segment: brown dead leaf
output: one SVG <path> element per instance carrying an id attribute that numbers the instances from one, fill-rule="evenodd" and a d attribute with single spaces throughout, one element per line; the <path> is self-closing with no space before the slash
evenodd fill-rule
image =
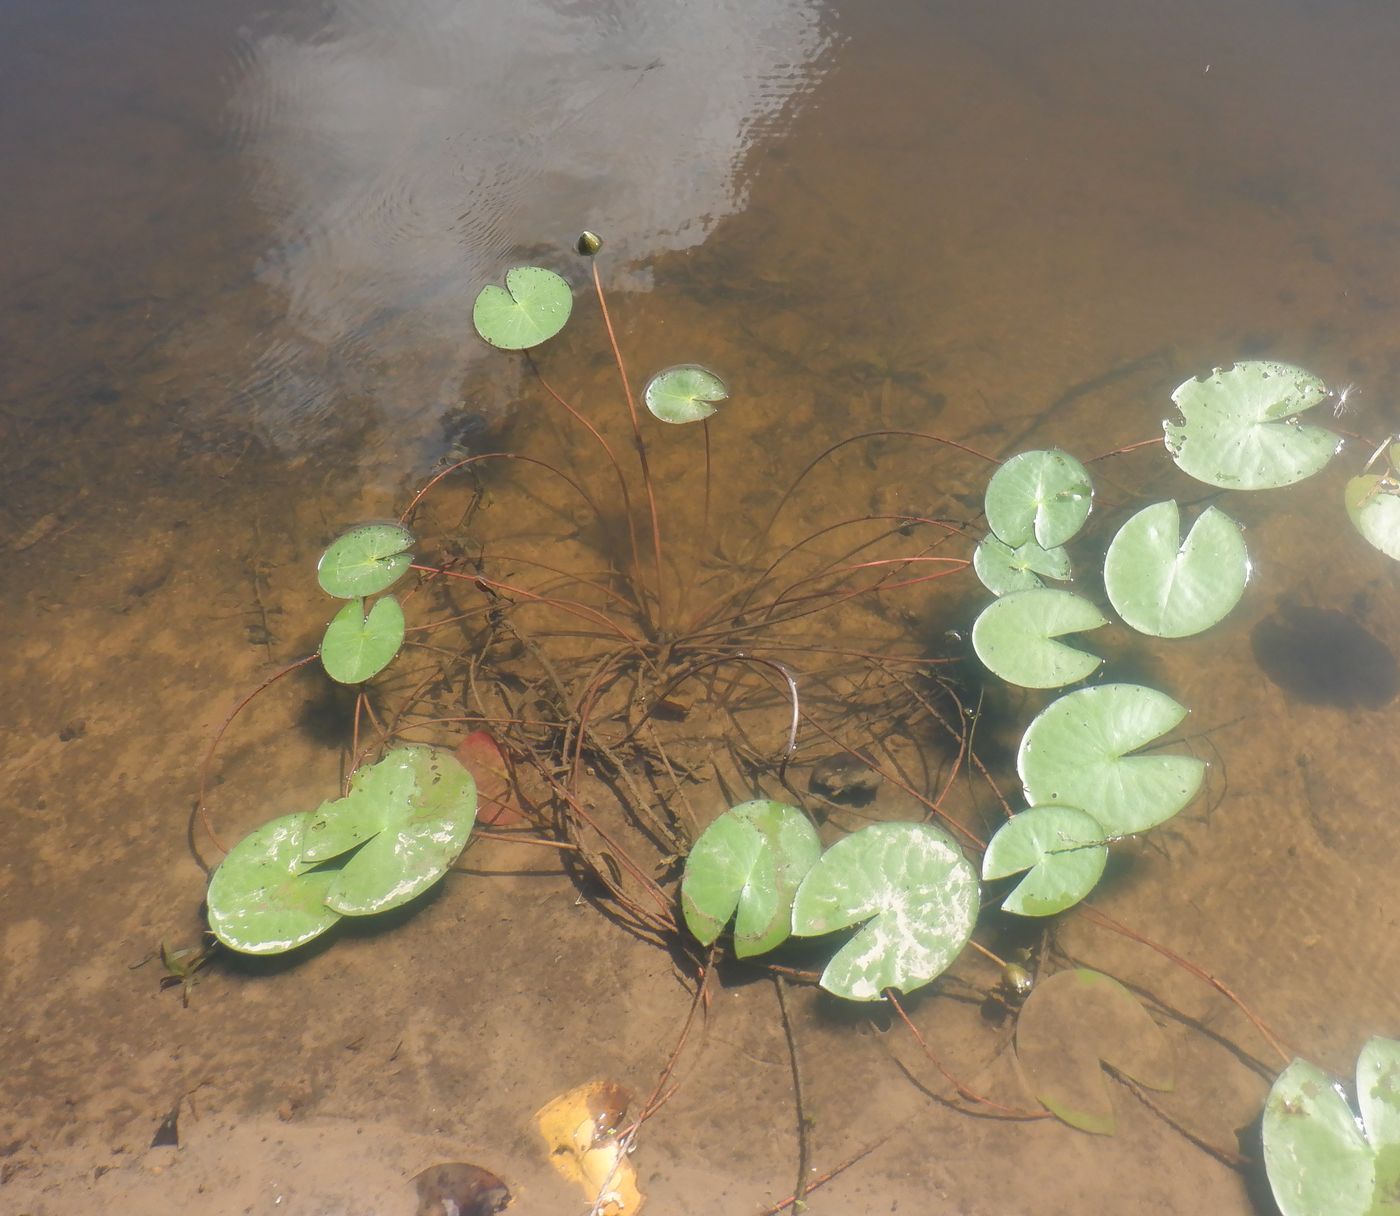
<path id="1" fill-rule="evenodd" d="M 624 1088 L 610 1081 L 596 1081 L 578 1087 L 552 1100 L 536 1114 L 537 1124 L 547 1144 L 556 1170 L 566 1179 L 581 1186 L 587 1200 L 601 1216 L 631 1216 L 640 1211 L 646 1198 L 637 1187 L 635 1170 L 617 1137 L 632 1097 Z"/>

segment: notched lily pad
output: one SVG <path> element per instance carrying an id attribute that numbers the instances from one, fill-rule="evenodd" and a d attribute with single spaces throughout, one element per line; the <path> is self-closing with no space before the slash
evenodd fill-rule
<path id="1" fill-rule="evenodd" d="M 1017 1018 L 1016 1056 L 1027 1082 L 1037 1100 L 1062 1121 L 1081 1130 L 1110 1136 L 1117 1129 L 1114 1108 L 1101 1064 L 1106 1064 L 1146 1088 L 1166 1092 L 1174 1087 L 1168 1041 L 1142 1005 L 1117 980 L 1092 970 L 1076 969 L 1056 973 L 1038 982 Z"/>
<path id="2" fill-rule="evenodd" d="M 644 400 L 649 411 L 660 420 L 675 424 L 683 424 L 701 420 L 713 415 L 717 410 L 716 403 L 728 399 L 725 384 L 715 374 L 697 365 L 679 365 L 658 373 L 649 380 L 644 391 Z"/>
<path id="3" fill-rule="evenodd" d="M 405 621 L 402 609 L 394 597 L 387 596 L 377 600 L 366 617 L 362 600 L 354 600 L 346 604 L 327 626 L 320 648 L 320 657 L 327 674 L 340 683 L 359 684 L 370 679 L 384 669 L 398 653 L 405 637 Z"/>
<path id="4" fill-rule="evenodd" d="M 1082 900 L 1095 886 L 1105 867 L 1108 852 L 1102 827 L 1086 812 L 1066 806 L 1036 806 L 1015 814 L 992 838 L 983 857 L 982 875 L 984 882 L 1002 878 L 1027 870 L 1027 875 L 1001 904 L 1004 910 L 1023 916 L 1051 916 Z"/>
<path id="5" fill-rule="evenodd" d="M 1109 622 L 1093 604 L 1067 591 L 1040 588 L 1005 594 L 986 607 L 973 625 L 972 642 L 978 657 L 989 670 L 1010 683 L 1029 688 L 1054 688 L 1086 678 L 1101 664 L 1101 658 L 1054 640 L 1062 635 L 1095 629 Z"/>
<path id="6" fill-rule="evenodd" d="M 737 912 L 734 934 L 735 954 L 743 958 L 776 949 L 792 932 L 792 905 L 796 890 L 822 852 L 817 831 L 798 808 L 768 800 L 756 800 L 736 805 L 712 822 L 695 844 L 687 858 L 681 891 L 682 911 L 689 929 L 703 945 L 714 941 Z"/>
<path id="7" fill-rule="evenodd" d="M 1393 559 L 1400 561 L 1400 485 L 1393 477 L 1364 474 L 1348 481 L 1343 495 L 1348 515 L 1357 531 L 1371 545 Z"/>
<path id="8" fill-rule="evenodd" d="M 1079 531 L 1091 511 L 1093 491 L 1089 473 L 1077 459 L 1059 450 L 1027 451 L 1009 458 L 990 479 L 984 498 L 988 526 L 1003 543 L 1014 549 L 1032 540 L 1046 550 L 1061 546 Z"/>
<path id="9" fill-rule="evenodd" d="M 391 586 L 411 567 L 415 538 L 411 532 L 396 524 L 363 524 L 348 531 L 331 544 L 319 560 L 317 571 L 319 584 L 327 593 L 338 598 L 351 599 L 377 594 Z"/>
<path id="10" fill-rule="evenodd" d="M 1167 448 L 1180 468 L 1198 481 L 1228 489 L 1252 490 L 1284 487 L 1312 475 L 1325 466 L 1338 447 L 1338 437 L 1326 429 L 1301 423 L 1296 416 L 1328 398 L 1327 388 L 1318 378 L 1295 366 L 1267 361 L 1245 361 L 1184 382 L 1172 395 L 1183 421 L 1163 423 Z"/>
<path id="11" fill-rule="evenodd" d="M 793 933 L 811 937 L 862 924 L 863 928 L 831 959 L 823 973 L 820 985 L 837 996 L 863 1001 L 880 1000 L 887 988 L 908 992 L 930 982 L 950 966 L 970 938 L 980 904 L 977 876 L 955 843 L 931 824 L 886 823 L 869 826 L 838 841 L 820 859 L 800 885 L 793 906 Z"/>
<path id="12" fill-rule="evenodd" d="M 570 315 L 573 301 L 571 287 L 561 276 L 547 269 L 533 266 L 520 266 L 509 269 L 505 276 L 505 288 L 492 284 L 483 287 L 474 304 L 473 321 L 479 335 L 488 343 L 501 349 L 516 350 L 532 348 L 555 336 L 563 327 Z"/>
<path id="13" fill-rule="evenodd" d="M 1062 547 L 1046 550 L 1033 540 L 1013 549 L 992 534 L 979 542 L 974 553 L 974 570 L 984 586 L 999 597 L 1015 591 L 1035 589 L 1043 586 L 1040 575 L 1064 582 L 1072 575 L 1067 551 Z"/>

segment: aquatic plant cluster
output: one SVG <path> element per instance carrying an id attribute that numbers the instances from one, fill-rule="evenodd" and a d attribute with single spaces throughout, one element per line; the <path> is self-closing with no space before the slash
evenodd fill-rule
<path id="1" fill-rule="evenodd" d="M 866 516 L 829 525 L 761 560 L 773 523 L 754 537 L 728 588 L 693 612 L 694 589 L 668 585 L 660 509 L 641 421 L 594 259 L 591 274 L 625 397 L 646 510 L 633 511 L 632 483 L 601 429 L 546 382 L 529 352 L 562 331 L 574 308 L 573 288 L 553 270 L 521 265 L 479 293 L 472 318 L 482 340 L 524 356 L 545 392 L 595 441 L 615 476 L 620 500 L 607 511 L 574 473 L 504 451 L 470 455 L 436 474 L 395 523 L 360 524 L 332 543 L 317 567 L 322 590 L 347 602 L 329 623 L 316 656 L 330 679 L 356 689 L 352 776 L 338 798 L 262 825 L 229 848 L 207 887 L 209 929 L 227 948 L 256 955 L 289 951 L 317 938 L 343 917 L 374 915 L 413 901 L 447 874 L 475 832 L 514 821 L 558 849 L 616 918 L 646 938 L 684 947 L 695 960 L 698 1002 L 723 940 L 738 959 L 769 961 L 845 1000 L 891 1002 L 941 977 L 968 948 L 988 898 L 1018 918 L 1052 917 L 1084 901 L 1103 875 L 1111 845 L 1166 823 L 1199 794 L 1206 764 L 1160 746 L 1189 712 L 1163 691 L 1130 683 L 1087 684 L 1054 699 L 1025 726 L 1015 760 L 1023 800 L 985 840 L 944 808 L 953 776 L 931 792 L 874 758 L 846 733 L 864 711 L 850 690 L 865 689 L 886 723 L 917 721 L 957 745 L 952 775 L 977 761 L 968 713 L 944 659 L 802 644 L 783 629 L 790 621 L 857 609 L 876 597 L 972 569 L 993 597 L 971 627 L 971 649 L 990 674 L 1019 688 L 1058 689 L 1090 679 L 1103 660 L 1063 639 L 1110 624 L 1105 608 L 1062 586 L 1075 576 L 1075 543 L 1094 506 L 1088 467 L 1059 449 L 1026 451 L 999 462 L 937 435 L 920 438 L 995 466 L 984 492 L 985 536 L 964 523 L 920 516 Z M 1358 1062 L 1357 1114 L 1331 1080 L 1303 1060 L 1291 1063 L 1275 1082 L 1263 1120 L 1266 1165 L 1284 1216 L 1379 1213 L 1400 1185 L 1400 1044 L 1373 1039 Z M 1340 449 L 1339 436 L 1302 418 L 1333 395 L 1316 376 L 1282 363 L 1248 360 L 1184 382 L 1172 396 L 1179 415 L 1158 441 L 1184 473 L 1221 492 L 1286 487 L 1320 471 Z M 553 580 L 528 587 L 461 543 L 422 563 L 412 519 L 427 495 L 453 473 L 472 477 L 492 461 L 523 461 L 627 529 L 627 548 L 606 574 L 593 578 L 533 562 Z M 1136 633 L 1162 640 L 1196 635 L 1222 621 L 1242 598 L 1251 565 L 1241 527 L 1216 505 L 1205 506 L 1182 535 L 1182 504 L 1170 500 L 1143 505 L 1116 531 L 1097 570 L 1111 611 Z M 868 823 L 823 845 L 823 830 L 788 777 L 804 734 L 833 756 L 857 759 L 924 807 L 919 821 Z M 412 573 L 418 592 L 441 591 L 448 622 L 476 621 L 475 639 L 392 699 L 380 685 L 411 633 L 394 587 Z M 747 796 L 699 829 L 684 790 L 705 780 L 691 740 L 673 729 L 695 710 L 681 689 L 698 682 L 720 719 L 730 779 L 787 790 L 793 800 Z M 705 488 L 699 547 L 710 544 L 710 424 L 729 394 L 718 375 L 691 363 L 654 374 L 640 396 L 653 419 L 703 431 Z M 1400 561 L 1400 443 L 1385 442 L 1346 487 L 1344 508 L 1367 543 Z M 859 525 L 877 532 L 783 585 L 777 573 L 818 539 Z M 844 934 L 817 974 L 790 965 L 789 940 Z M 401 741 L 407 732 L 431 725 L 478 731 L 458 750 Z M 425 715 L 417 709 L 450 685 L 469 689 L 467 713 Z M 785 714 L 785 741 L 775 749 L 753 741 L 753 723 Z M 527 628 L 526 610 L 568 620 L 568 629 Z M 817 455 L 778 502 L 774 521 L 800 482 L 842 444 Z M 879 548 L 914 534 L 927 537 L 915 553 Z M 1048 1109 L 1080 1127 L 1090 1124 L 1038 1092 Z M 610 817 L 593 794 L 606 786 L 620 810 Z M 578 250 L 592 260 L 601 243 L 585 233 Z M 949 556 L 948 545 L 976 541 L 969 556 Z M 373 741 L 361 745 L 362 716 L 373 725 Z M 201 791 L 198 813 L 217 844 Z M 714 764 L 710 784 L 729 787 Z"/>

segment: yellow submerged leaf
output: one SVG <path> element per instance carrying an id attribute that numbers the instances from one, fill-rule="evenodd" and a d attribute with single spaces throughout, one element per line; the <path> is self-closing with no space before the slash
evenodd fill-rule
<path id="1" fill-rule="evenodd" d="M 642 1209 L 645 1197 L 638 1189 L 634 1167 L 624 1152 L 618 1138 L 632 1097 L 621 1086 L 609 1081 L 593 1081 L 558 1096 L 536 1113 L 537 1125 L 548 1146 L 552 1162 L 562 1177 L 581 1186 L 587 1200 L 601 1216 L 633 1216 Z"/>

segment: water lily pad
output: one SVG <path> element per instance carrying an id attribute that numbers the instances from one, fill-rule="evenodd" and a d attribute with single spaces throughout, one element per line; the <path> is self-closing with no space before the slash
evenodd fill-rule
<path id="1" fill-rule="evenodd" d="M 1400 485 L 1390 478 L 1367 474 L 1349 479 L 1345 489 L 1345 504 L 1348 515 L 1357 530 L 1369 543 L 1392 559 L 1400 560 Z"/>
<path id="2" fill-rule="evenodd" d="M 1092 504 L 1092 482 L 1085 467 L 1073 457 L 1059 450 L 1027 451 L 1008 459 L 990 479 L 985 496 L 985 511 L 989 527 L 1002 542 L 1015 549 L 1031 539 L 1047 550 L 1061 546 L 1075 535 L 1088 517 Z"/>
<path id="3" fill-rule="evenodd" d="M 1295 416 L 1328 398 L 1326 386 L 1316 377 L 1296 367 L 1269 361 L 1246 361 L 1182 383 L 1172 395 L 1183 422 L 1164 422 L 1166 446 L 1180 468 L 1196 479 L 1221 488 L 1248 490 L 1282 487 L 1304 479 L 1324 467 L 1337 448 L 1339 440 L 1331 431 L 1300 423 Z"/>
<path id="4" fill-rule="evenodd" d="M 1044 549 L 1033 540 L 1013 549 L 991 534 L 980 541 L 974 553 L 974 570 L 985 587 L 999 597 L 1016 591 L 1043 587 L 1040 575 L 1062 581 L 1070 578 L 1071 570 L 1068 554 L 1064 548 Z"/>
<path id="5" fill-rule="evenodd" d="M 341 918 L 338 913 L 324 903 L 334 874 L 312 870 L 312 864 L 303 860 L 304 832 L 310 816 L 300 813 L 272 820 L 238 841 L 214 872 L 207 893 L 208 916 L 211 932 L 229 948 L 244 953 L 262 955 L 285 952 L 315 939 Z"/>
<path id="6" fill-rule="evenodd" d="M 570 316 L 573 300 L 571 287 L 561 276 L 547 269 L 533 266 L 519 266 L 506 271 L 505 288 L 492 284 L 485 286 L 478 295 L 473 308 L 473 321 L 479 335 L 491 345 L 508 350 L 528 349 L 543 343 L 561 330 Z"/>
<path id="7" fill-rule="evenodd" d="M 442 877 L 465 846 L 475 820 L 477 801 L 474 779 L 450 753 L 423 745 L 395 749 L 374 765 L 355 773 L 348 796 L 323 804 L 308 820 L 302 861 L 319 862 L 359 846 L 343 867 L 335 872 L 325 896 L 327 906 L 344 915 L 366 915 L 386 911 L 410 901 Z"/>
<path id="8" fill-rule="evenodd" d="M 1017 1019 L 1016 1054 L 1030 1088 L 1038 1100 L 1059 1119 L 1083 1131 L 1108 1135 L 1116 1130 L 1116 1115 L 1100 1063 L 1106 1064 L 1149 1089 L 1168 1091 L 1174 1086 L 1169 1049 L 1164 1035 L 1134 996 L 1113 978 L 1085 968 L 1058 972 L 1038 982 Z"/>
<path id="9" fill-rule="evenodd" d="M 1041 588 L 1007 593 L 986 607 L 973 625 L 972 638 L 974 649 L 986 668 L 1010 683 L 1029 688 L 1058 687 L 1087 677 L 1101 664 L 1101 658 L 1053 640 L 1059 636 L 1097 628 L 1109 622 L 1090 602 L 1066 591 Z"/>
<path id="10" fill-rule="evenodd" d="M 687 858 L 681 891 L 682 911 L 689 929 L 703 945 L 714 941 L 737 912 L 734 935 L 735 953 L 742 958 L 766 952 L 785 941 L 792 931 L 791 909 L 796 890 L 821 853 L 821 841 L 814 827 L 798 808 L 774 801 L 758 800 L 737 805 L 712 822 L 696 842 Z"/>
<path id="11" fill-rule="evenodd" d="M 881 1000 L 886 988 L 909 992 L 931 981 L 949 967 L 969 940 L 979 908 L 979 886 L 975 872 L 950 837 L 930 824 L 886 823 L 869 826 L 838 841 L 820 859 L 800 885 L 793 906 L 793 933 L 803 936 L 821 935 L 863 923 L 863 928 L 831 959 L 823 973 L 820 985 L 837 996 L 863 1001 Z"/>
<path id="12" fill-rule="evenodd" d="M 1022 871 L 1030 871 L 1003 902 L 1003 909 L 1021 916 L 1044 916 L 1056 914 L 1083 899 L 1093 888 L 1104 871 L 1108 852 L 1102 827 L 1087 813 L 1072 807 L 1048 805 L 1030 808 L 1014 815 L 992 838 L 983 857 L 982 878 L 987 881 L 1003 878 Z"/>
<path id="13" fill-rule="evenodd" d="M 1112 605 L 1126 623 L 1139 632 L 1160 637 L 1182 637 L 1199 633 L 1223 619 L 1241 599 L 1250 572 L 1249 560 L 1239 526 L 1215 506 L 1205 509 L 1182 543 L 1177 502 L 1171 500 L 1150 505 L 1131 517 L 1112 540 L 1104 561 L 1104 584 Z"/>
<path id="14" fill-rule="evenodd" d="M 1274 1196 L 1283 1216 L 1393 1216 L 1400 1211 L 1400 1042 L 1374 1037 L 1364 1045 L 1357 1064 L 1358 1118 L 1338 1085 L 1327 1074 L 1304 1060 L 1295 1060 L 1277 1077 L 1266 1103 L 1262 1126 L 1265 1166 Z"/>
<path id="15" fill-rule="evenodd" d="M 320 651 L 323 667 L 331 677 L 341 683 L 358 684 L 370 679 L 384 669 L 399 651 L 405 635 L 405 621 L 402 609 L 397 600 L 390 596 L 378 600 L 366 617 L 362 600 L 354 600 L 344 606 L 329 623 L 322 640 Z"/>
<path id="16" fill-rule="evenodd" d="M 351 599 L 377 594 L 391 586 L 410 568 L 413 558 L 411 551 L 416 539 L 411 532 L 395 524 L 366 524 L 352 529 L 341 536 L 322 555 L 317 570 L 319 584 L 329 594 L 338 598 Z"/>
<path id="17" fill-rule="evenodd" d="M 645 405 L 656 418 L 669 423 L 682 424 L 701 420 L 714 414 L 717 408 L 715 403 L 725 400 L 728 395 L 724 384 L 715 374 L 697 365 L 681 365 L 659 372 L 648 381 L 644 393 Z"/>
<path id="18" fill-rule="evenodd" d="M 1193 757 L 1168 754 L 1129 755 L 1177 727 L 1188 711 L 1164 693 L 1137 685 L 1107 684 L 1070 693 L 1055 700 L 1033 720 L 1023 736 L 1016 765 L 1031 805 L 1068 805 L 1084 810 L 1112 837 L 1139 833 L 1172 817 L 1194 798 L 1203 780 L 1205 765 Z"/>

